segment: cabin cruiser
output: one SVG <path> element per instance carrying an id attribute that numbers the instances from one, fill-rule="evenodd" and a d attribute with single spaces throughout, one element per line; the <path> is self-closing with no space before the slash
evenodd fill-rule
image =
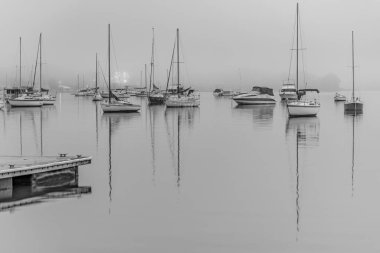
<path id="1" fill-rule="evenodd" d="M 336 93 L 334 97 L 334 101 L 338 102 L 341 101 L 346 101 L 346 96 L 342 95 L 343 94 Z"/>
<path id="2" fill-rule="evenodd" d="M 233 100 L 239 105 L 249 105 L 268 104 L 275 104 L 276 102 L 275 97 L 274 99 L 273 89 L 265 87 L 254 86 L 251 91 L 247 93 L 243 93 L 232 97 Z"/>
<path id="3" fill-rule="evenodd" d="M 295 101 L 289 101 L 287 104 L 288 114 L 289 112 L 289 117 L 315 117 L 319 111 L 320 105 L 319 101 L 314 97 L 311 94 L 317 93 L 318 95 L 319 91 L 318 89 L 301 89 L 299 90 L 298 91 L 298 99 Z"/>
<path id="4" fill-rule="evenodd" d="M 43 105 L 43 101 L 30 95 L 24 94 L 19 97 L 10 99 L 8 100 L 9 104 L 13 107 L 39 107 Z"/>
<path id="5" fill-rule="evenodd" d="M 287 82 L 283 84 L 281 89 L 279 92 L 279 94 L 281 98 L 281 100 L 297 100 L 297 92 L 295 84 Z"/>

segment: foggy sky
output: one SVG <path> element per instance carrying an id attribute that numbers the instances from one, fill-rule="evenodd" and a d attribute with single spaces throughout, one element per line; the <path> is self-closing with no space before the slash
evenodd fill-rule
<path id="1" fill-rule="evenodd" d="M 186 84 L 201 89 L 213 89 L 217 87 L 245 88 L 257 84 L 277 87 L 287 78 L 296 7 L 296 1 L 290 0 L 167 0 L 163 1 L 153 0 L 40 0 L 32 1 L 2 0 L 0 11 L 0 29 L 2 34 L 0 44 L 0 82 L 3 86 L 7 75 L 9 84 L 13 83 L 16 75 L 15 71 L 19 56 L 18 39 L 20 35 L 23 40 L 23 81 L 29 79 L 31 67 L 35 60 L 39 33 L 43 33 L 43 46 L 42 50 L 44 82 L 61 80 L 63 84 L 76 86 L 76 74 L 84 75 L 88 85 L 94 79 L 95 65 L 95 53 L 98 52 L 102 66 L 106 67 L 107 45 L 107 23 L 111 24 L 116 57 L 119 67 L 118 71 L 127 72 L 130 77 L 129 84 L 140 85 L 140 73 L 150 61 L 152 36 L 151 29 L 155 26 L 156 44 L 156 73 L 159 84 L 163 87 L 166 70 L 169 66 L 176 28 L 180 28 L 181 44 L 184 57 L 183 74 Z M 351 0 L 305 0 L 300 2 L 302 33 L 305 50 L 306 71 L 311 80 L 323 79 L 327 76 L 337 76 L 342 88 L 349 88 L 351 84 L 351 30 L 355 30 L 355 43 L 358 87 L 362 89 L 378 88 L 380 57 L 380 14 L 380 1 L 370 0 L 364 2 Z M 115 60 L 112 60 L 113 71 L 116 71 Z M 239 70 L 243 79 L 240 83 Z"/>

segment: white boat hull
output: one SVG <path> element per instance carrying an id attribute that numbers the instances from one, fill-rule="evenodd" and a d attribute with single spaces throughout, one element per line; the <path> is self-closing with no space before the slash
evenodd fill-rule
<path id="1" fill-rule="evenodd" d="M 199 96 L 184 96 L 172 95 L 174 96 L 169 96 L 165 102 L 166 106 L 169 107 L 196 107 L 200 106 L 200 100 Z"/>
<path id="2" fill-rule="evenodd" d="M 23 100 L 13 99 L 9 99 L 8 101 L 11 106 L 14 107 L 39 107 L 43 105 L 43 101 L 37 100 Z"/>
<path id="3" fill-rule="evenodd" d="M 108 113 L 127 112 L 137 112 L 139 111 L 141 107 L 138 105 L 136 105 L 128 103 L 110 103 L 110 105 L 107 101 L 107 103 L 103 103 L 102 102 L 101 107 L 104 113 Z"/>
<path id="4" fill-rule="evenodd" d="M 319 103 L 314 103 L 298 101 L 294 101 L 296 102 L 291 102 L 287 104 L 288 111 L 289 115 L 289 117 L 313 117 L 317 115 L 319 111 L 320 106 Z"/>

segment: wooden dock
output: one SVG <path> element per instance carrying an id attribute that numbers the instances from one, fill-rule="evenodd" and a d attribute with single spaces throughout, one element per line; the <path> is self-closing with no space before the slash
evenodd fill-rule
<path id="1" fill-rule="evenodd" d="M 91 186 L 78 186 L 78 166 L 85 165 L 91 163 L 91 157 L 59 155 L 55 157 L 26 157 L 22 156 L 12 157 L 0 157 L 0 211 L 12 210 L 13 208 L 42 202 L 48 199 L 55 198 L 78 197 L 84 194 L 91 194 Z"/>
<path id="2" fill-rule="evenodd" d="M 48 172 L 61 170 L 69 168 L 76 168 L 82 165 L 90 164 L 92 159 L 91 157 L 83 156 L 65 156 L 61 156 L 51 157 L 41 157 L 37 156 L 33 157 L 26 157 L 22 156 L 12 157 L 0 157 L 0 179 L 10 178 L 29 175 Z"/>

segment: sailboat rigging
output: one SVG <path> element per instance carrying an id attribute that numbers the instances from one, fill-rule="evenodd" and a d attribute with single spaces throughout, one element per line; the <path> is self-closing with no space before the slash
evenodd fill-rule
<path id="1" fill-rule="evenodd" d="M 104 113 L 121 112 L 137 112 L 141 109 L 140 105 L 136 105 L 129 102 L 128 101 L 118 100 L 116 96 L 112 94 L 111 87 L 111 71 L 110 56 L 111 52 L 110 45 L 110 24 L 108 24 L 108 91 L 109 93 L 108 100 L 104 101 L 101 105 L 101 107 Z"/>
<path id="2" fill-rule="evenodd" d="M 98 82 L 98 61 L 97 52 L 96 55 L 96 64 L 95 81 L 95 93 L 92 100 L 95 101 L 99 101 L 103 100 L 103 99 L 99 91 Z"/>
<path id="3" fill-rule="evenodd" d="M 166 100 L 165 103 L 167 107 L 198 107 L 200 104 L 200 98 L 199 94 L 195 94 L 193 89 L 189 88 L 184 90 L 181 89 L 180 78 L 180 58 L 179 37 L 179 31 L 178 27 L 176 32 L 177 60 L 177 90 L 176 94 L 169 95 Z"/>
<path id="4" fill-rule="evenodd" d="M 345 102 L 344 107 L 345 114 L 346 113 L 352 113 L 359 114 L 363 113 L 363 104 L 360 99 L 360 98 L 355 96 L 355 70 L 354 72 L 355 67 L 354 62 L 355 64 L 354 57 L 354 31 L 352 31 L 352 96 L 350 101 Z"/>
<path id="5" fill-rule="evenodd" d="M 296 54 L 296 82 L 297 100 L 293 101 L 288 101 L 287 106 L 289 117 L 312 117 L 316 116 L 318 112 L 320 107 L 320 103 L 315 99 L 310 98 L 308 95 L 312 93 L 319 93 L 319 89 L 299 89 L 299 75 L 298 71 L 299 65 L 299 51 L 302 49 L 299 49 L 299 23 L 300 25 L 299 16 L 299 5 L 297 2 L 296 15 L 296 50 L 295 48 Z"/>

